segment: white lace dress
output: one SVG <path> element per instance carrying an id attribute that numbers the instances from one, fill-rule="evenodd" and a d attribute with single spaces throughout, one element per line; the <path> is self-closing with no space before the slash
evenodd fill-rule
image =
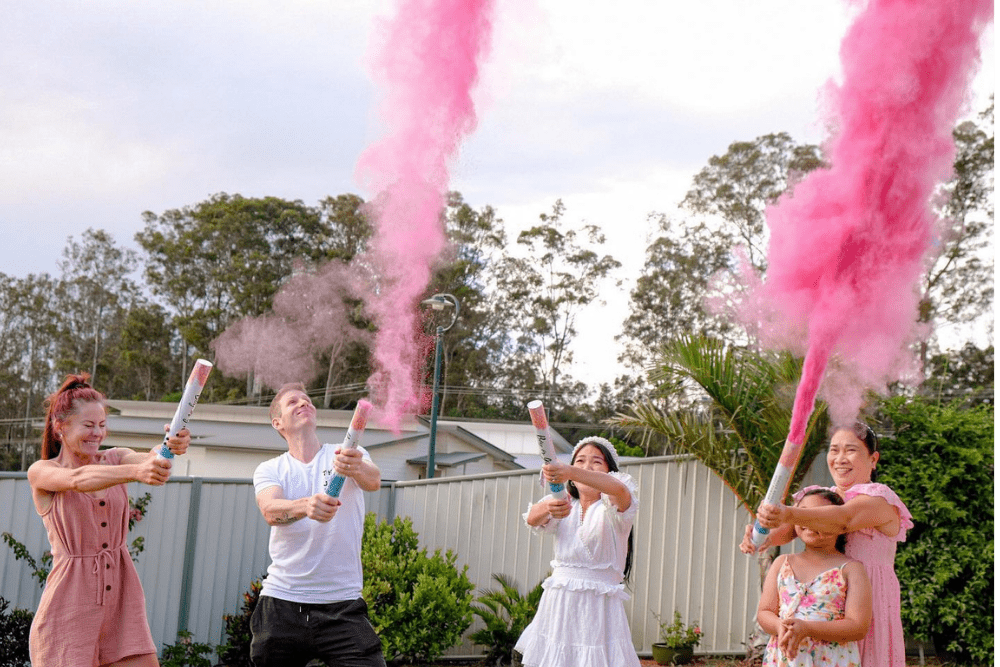
<path id="1" fill-rule="evenodd" d="M 636 484 L 629 474 L 609 473 L 628 487 L 632 498 L 630 507 L 621 513 L 607 495 L 590 507 L 581 522 L 581 505 L 573 498 L 571 514 L 560 520 L 551 520 L 544 526 L 534 529 L 540 532 L 555 532 L 555 559 L 551 561 L 552 573 L 543 583 L 544 591 L 535 617 L 518 640 L 515 649 L 523 655 L 522 663 L 527 667 L 638 667 L 640 663 L 633 645 L 624 606 L 629 596 L 623 584 L 623 573 L 627 550 L 627 541 L 638 507 Z"/>

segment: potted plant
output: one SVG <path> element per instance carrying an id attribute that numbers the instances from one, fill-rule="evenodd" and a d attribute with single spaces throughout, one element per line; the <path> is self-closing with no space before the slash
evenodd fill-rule
<path id="1" fill-rule="evenodd" d="M 689 625 L 684 623 L 679 612 L 675 610 L 672 623 L 666 623 L 655 613 L 660 629 L 660 641 L 652 645 L 653 658 L 658 664 L 665 665 L 684 664 L 690 662 L 693 656 L 694 647 L 701 641 L 702 631 L 697 623 Z"/>

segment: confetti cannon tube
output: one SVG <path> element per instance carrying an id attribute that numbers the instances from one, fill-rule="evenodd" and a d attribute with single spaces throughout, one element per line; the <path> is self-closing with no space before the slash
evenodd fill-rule
<path id="1" fill-rule="evenodd" d="M 540 400 L 534 400 L 527 404 L 531 420 L 535 429 L 541 456 L 546 465 L 556 459 L 555 449 L 552 440 L 548 422 L 544 407 Z M 557 499 L 564 499 L 567 495 L 564 483 L 550 483 L 549 486 L 552 496 Z"/>
<path id="2" fill-rule="evenodd" d="M 783 501 L 787 493 L 793 473 L 796 468 L 803 449 L 803 445 L 794 443 L 790 438 L 785 443 L 781 455 L 777 464 L 763 502 L 772 505 L 778 505 Z M 771 530 L 762 526 L 756 519 L 752 531 L 751 540 L 755 547 L 761 547 L 770 531 Z"/>
<path id="3" fill-rule="evenodd" d="M 342 444 L 342 448 L 353 448 L 359 445 L 367 424 L 368 418 L 373 406 L 370 402 L 363 399 L 358 402 L 354 412 L 351 423 L 348 429 Z M 339 474 L 335 474 L 329 483 L 325 493 L 335 498 L 339 496 L 346 478 Z"/>
<path id="4" fill-rule="evenodd" d="M 213 367 L 212 363 L 203 359 L 198 359 L 192 370 L 170 425 L 169 430 L 157 451 L 157 459 L 172 459 L 175 455 L 169 450 L 168 440 L 186 427 L 198 401 L 208 377 Z"/>

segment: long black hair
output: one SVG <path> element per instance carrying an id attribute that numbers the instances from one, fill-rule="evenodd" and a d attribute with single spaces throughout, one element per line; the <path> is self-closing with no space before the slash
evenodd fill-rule
<path id="1" fill-rule="evenodd" d="M 619 468 L 614 456 L 610 453 L 606 445 L 597 440 L 588 440 L 585 444 L 594 446 L 598 448 L 606 463 L 610 472 L 618 472 Z M 634 526 L 630 531 L 628 538 L 626 558 L 623 573 L 623 579 L 629 583 L 633 564 L 633 555 L 634 547 L 633 541 Z M 574 499 L 579 499 L 579 492 L 572 480 L 568 480 L 566 485 L 569 493 Z"/>
<path id="2" fill-rule="evenodd" d="M 849 429 L 857 438 L 863 442 L 870 456 L 878 451 L 878 438 L 874 431 L 866 422 L 857 421 Z M 871 473 L 871 481 L 875 483 L 877 475 L 877 470 L 873 469 Z"/>
<path id="3" fill-rule="evenodd" d="M 840 495 L 833 491 L 823 488 L 816 488 L 810 490 L 803 494 L 799 501 L 800 502 L 806 497 L 815 495 L 823 498 L 833 505 L 844 505 L 844 500 Z M 846 549 L 847 533 L 839 534 L 835 543 L 835 549 L 844 555 Z"/>

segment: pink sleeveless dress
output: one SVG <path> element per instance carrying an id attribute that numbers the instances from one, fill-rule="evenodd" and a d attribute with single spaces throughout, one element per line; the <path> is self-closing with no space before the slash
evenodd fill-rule
<path id="1" fill-rule="evenodd" d="M 854 485 L 846 491 L 844 501 L 849 501 L 859 495 L 865 495 L 883 498 L 898 511 L 900 519 L 900 531 L 894 536 L 888 536 L 875 529 L 865 529 L 847 534 L 846 555 L 863 563 L 871 583 L 873 608 L 871 625 L 866 638 L 859 643 L 862 667 L 905 667 L 905 645 L 900 613 L 900 586 L 894 570 L 894 562 L 897 542 L 906 541 L 906 531 L 913 527 L 912 516 L 900 498 L 887 485 L 875 483 Z M 822 488 L 813 486 L 801 490 L 795 494 L 796 501 L 810 488 Z"/>
<path id="2" fill-rule="evenodd" d="M 126 544 L 129 508 L 126 486 L 122 484 L 105 489 L 101 498 L 70 490 L 53 494 L 51 506 L 42 517 L 52 549 L 53 563 L 30 632 L 29 647 L 32 667 L 85 667 L 111 663 L 129 656 L 157 652 L 147 622 L 143 590 Z M 118 465 L 123 452 L 112 449 L 102 452 L 101 464 Z"/>

